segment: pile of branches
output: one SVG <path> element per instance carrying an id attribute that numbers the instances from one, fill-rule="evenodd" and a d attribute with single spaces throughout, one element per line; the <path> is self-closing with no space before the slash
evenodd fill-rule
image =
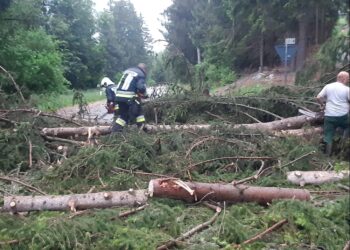
<path id="1" fill-rule="evenodd" d="M 325 184 L 320 187 L 308 186 L 306 191 L 315 198 L 310 201 L 279 201 L 265 200 L 264 206 L 253 204 L 241 204 L 231 207 L 226 198 L 218 199 L 206 189 L 200 193 L 196 185 L 205 183 L 206 187 L 228 186 L 242 193 L 254 186 L 263 187 L 296 188 L 287 179 L 287 171 L 300 171 L 296 175 L 303 175 L 303 171 L 325 171 L 346 169 L 340 159 L 332 162 L 318 149 L 319 133 L 308 138 L 287 136 L 260 130 L 253 130 L 234 126 L 238 124 L 269 124 L 285 120 L 290 115 L 297 115 L 297 110 L 302 107 L 314 112 L 312 100 L 259 99 L 248 97 L 225 98 L 213 97 L 184 97 L 181 101 L 157 99 L 146 104 L 145 109 L 152 126 L 163 128 L 147 134 L 129 126 L 122 134 L 111 134 L 106 130 L 35 110 L 4 110 L 0 113 L 1 135 L 0 146 L 6 150 L 0 158 L 8 168 L 1 168 L 0 191 L 4 193 L 9 210 L 15 213 L 25 198 L 32 205 L 32 199 L 38 199 L 40 205 L 36 210 L 40 210 L 44 206 L 61 206 L 67 213 L 38 213 L 22 214 L 27 224 L 17 222 L 18 218 L 0 214 L 0 225 L 8 228 L 0 238 L 0 244 L 22 247 L 30 244 L 34 248 L 61 244 L 62 248 L 80 247 L 93 248 L 153 248 L 165 249 L 186 244 L 187 248 L 204 249 L 224 247 L 239 247 L 250 243 L 254 248 L 269 247 L 281 247 L 283 243 L 295 248 L 324 246 L 328 248 L 345 246 L 349 225 L 342 219 L 348 206 L 347 191 L 336 184 Z M 101 210 L 96 208 L 79 206 L 79 200 L 90 198 L 112 205 L 124 204 L 135 206 L 130 211 L 119 208 Z M 152 190 L 156 197 L 176 198 L 179 193 L 186 194 L 184 201 L 191 197 L 190 206 L 180 201 L 165 199 L 147 200 L 143 195 L 149 196 Z M 210 126 L 199 129 L 174 129 L 176 124 L 191 122 Z M 330 237 L 326 231 L 319 237 L 319 228 L 336 228 L 338 237 Z M 165 195 L 157 189 L 172 187 L 179 191 Z M 64 131 L 68 126 L 74 133 L 60 137 L 60 131 Z M 54 197 L 67 197 L 66 203 L 54 202 Z M 16 152 L 16 157 L 8 159 L 11 152 Z M 76 194 L 83 194 L 79 199 L 71 199 Z M 344 186 L 348 185 L 346 178 L 340 182 Z M 158 124 L 170 124 L 170 128 L 162 126 Z M 22 147 L 16 148 L 20 141 Z M 18 195 L 26 197 L 17 199 Z M 44 133 L 52 130 L 52 134 Z"/>

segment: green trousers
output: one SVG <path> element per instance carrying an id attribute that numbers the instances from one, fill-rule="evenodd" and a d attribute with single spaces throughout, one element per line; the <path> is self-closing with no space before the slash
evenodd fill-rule
<path id="1" fill-rule="evenodd" d="M 337 117 L 329 116 L 325 116 L 324 121 L 324 142 L 328 143 L 326 144 L 331 144 L 333 140 L 334 135 L 337 128 L 339 127 L 343 129 L 346 134 L 346 132 L 348 133 L 350 123 L 349 122 L 349 117 L 348 115 L 344 115 L 344 116 Z"/>

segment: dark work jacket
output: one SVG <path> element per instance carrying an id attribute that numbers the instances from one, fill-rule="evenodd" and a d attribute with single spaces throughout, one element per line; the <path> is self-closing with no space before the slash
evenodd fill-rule
<path id="1" fill-rule="evenodd" d="M 138 96 L 136 95 L 138 94 L 145 94 L 146 90 L 146 75 L 144 71 L 140 68 L 138 67 L 133 67 L 124 71 L 122 76 L 117 86 L 116 95 L 116 101 L 119 102 L 127 102 L 132 99 Z"/>
<path id="2" fill-rule="evenodd" d="M 116 89 L 116 85 L 114 84 L 110 84 L 112 85 L 108 85 L 105 90 L 106 97 L 107 99 L 107 103 L 114 102 L 116 102 L 116 97 L 115 93 Z"/>

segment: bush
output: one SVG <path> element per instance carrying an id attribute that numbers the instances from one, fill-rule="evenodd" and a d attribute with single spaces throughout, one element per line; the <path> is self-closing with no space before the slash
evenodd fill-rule
<path id="1" fill-rule="evenodd" d="M 202 87 L 219 86 L 223 86 L 229 84 L 230 84 L 236 80 L 236 73 L 227 67 L 214 65 L 215 64 L 210 64 L 206 62 L 196 66 L 196 81 L 199 82 Z"/>
<path id="2" fill-rule="evenodd" d="M 61 54 L 58 50 L 58 44 L 48 35 L 41 29 L 37 30 L 19 30 L 13 35 L 8 38 L 0 49 L 0 61 L 4 63 L 4 68 L 8 70 L 12 75 L 17 83 L 22 89 L 25 95 L 28 96 L 32 93 L 57 92 L 61 92 L 66 89 L 67 81 L 64 77 L 63 73 L 63 69 L 61 61 Z M 2 79 L 1 83 L 1 87 L 5 92 L 10 93 L 15 91 L 12 84 L 9 80 Z"/>

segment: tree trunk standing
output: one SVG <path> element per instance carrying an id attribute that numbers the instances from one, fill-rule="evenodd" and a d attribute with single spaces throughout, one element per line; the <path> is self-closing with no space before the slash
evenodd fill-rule
<path id="1" fill-rule="evenodd" d="M 291 117 L 276 121 L 269 122 L 263 123 L 241 124 L 229 125 L 225 128 L 232 129 L 243 129 L 265 131 L 275 131 L 291 129 L 297 129 L 302 127 L 307 124 L 313 124 L 322 121 L 322 118 L 317 118 L 309 117 L 305 115 L 300 115 L 302 116 Z M 42 128 L 42 134 L 46 136 L 51 136 L 64 137 L 84 135 L 92 136 L 93 135 L 103 135 L 111 133 L 110 126 L 96 126 L 94 127 L 78 127 L 80 128 L 72 127 L 48 128 Z M 145 126 L 149 132 L 168 131 L 195 130 L 208 130 L 216 127 L 211 125 L 205 124 L 197 124 L 195 125 L 145 125 Z"/>
<path id="2" fill-rule="evenodd" d="M 200 48 L 197 47 L 197 64 L 201 64 L 201 53 Z"/>
<path id="3" fill-rule="evenodd" d="M 319 4 L 316 5 L 315 16 L 315 44 L 318 45 L 319 43 L 319 38 L 318 40 L 319 36 Z"/>
<path id="4" fill-rule="evenodd" d="M 71 211 L 95 208 L 106 208 L 116 206 L 137 206 L 145 204 L 147 200 L 146 190 L 134 190 L 130 191 L 110 192 L 91 193 L 55 196 L 54 195 L 40 196 L 4 196 L 4 205 L 1 211 L 10 212 L 40 211 L 45 210 L 60 211 L 71 210 Z"/>
<path id="5" fill-rule="evenodd" d="M 264 35 L 262 31 L 260 41 L 260 50 L 259 48 L 260 54 L 260 62 L 259 71 L 260 73 L 263 72 L 264 62 L 263 63 L 264 47 Z"/>
<path id="6" fill-rule="evenodd" d="M 325 9 L 326 8 L 322 7 L 320 13 L 321 11 L 320 15 L 321 17 L 320 28 L 320 41 L 322 44 L 325 40 Z"/>
<path id="7" fill-rule="evenodd" d="M 235 203 L 240 202 L 256 202 L 260 204 L 267 204 L 277 199 L 287 199 L 310 200 L 310 195 L 309 191 L 301 189 L 280 188 L 272 187 L 257 187 L 241 185 L 209 183 L 189 182 L 183 182 L 177 179 L 155 179 L 150 181 L 149 186 L 149 190 L 150 197 L 168 198 L 182 200 L 188 202 L 196 202 L 206 200 L 211 200 L 219 202 L 224 201 Z"/>
<path id="8" fill-rule="evenodd" d="M 306 14 L 302 14 L 299 18 L 298 22 L 299 32 L 298 42 L 297 55 L 296 64 L 297 62 L 297 71 L 299 71 L 303 69 L 305 61 L 306 54 L 307 36 L 306 38 L 307 31 L 307 27 L 308 21 L 307 16 Z"/>

